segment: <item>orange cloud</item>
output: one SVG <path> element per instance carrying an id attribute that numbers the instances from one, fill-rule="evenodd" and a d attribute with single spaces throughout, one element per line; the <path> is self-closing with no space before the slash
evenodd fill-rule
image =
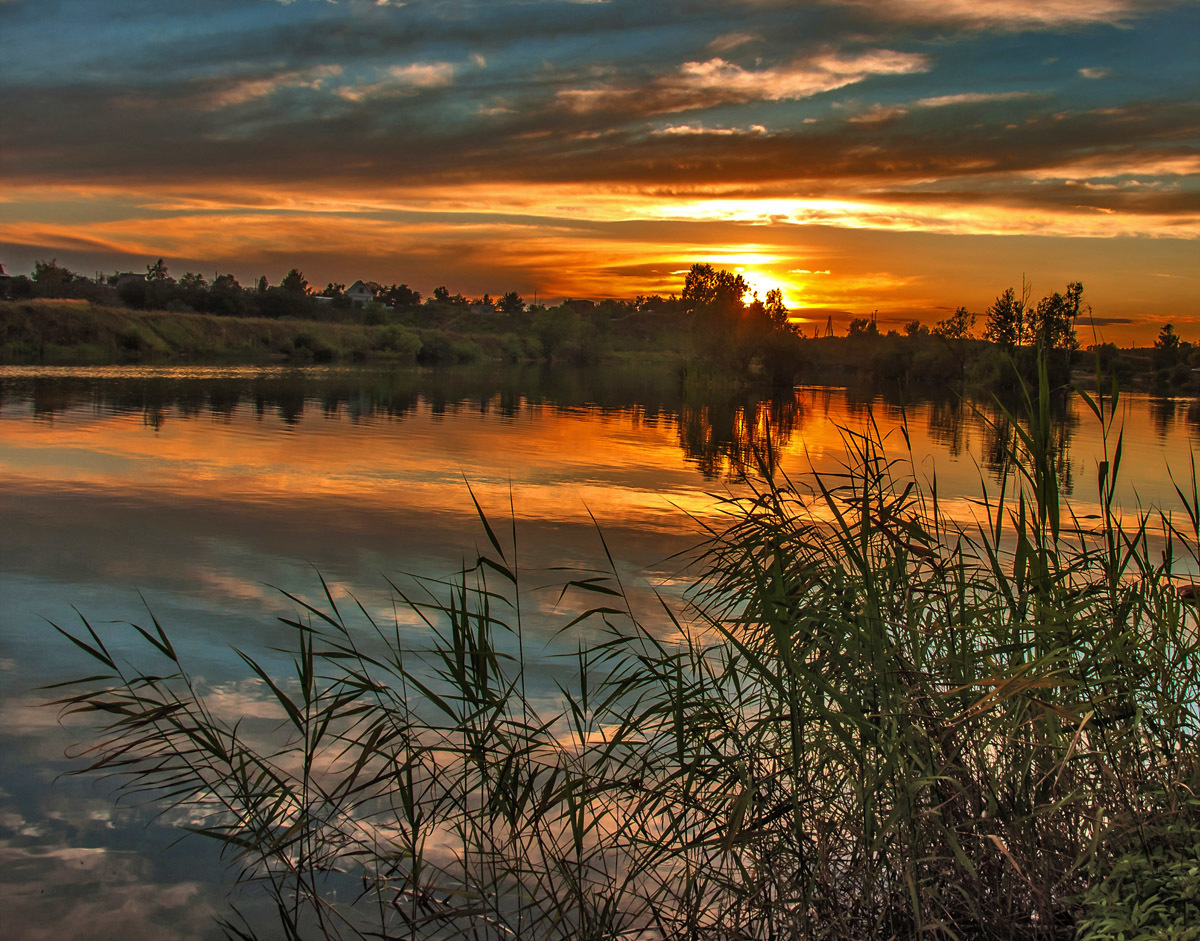
<path id="1" fill-rule="evenodd" d="M 915 21 L 964 23 L 970 25 L 989 25 L 1015 28 L 1038 27 L 1048 28 L 1072 24 L 1101 23 L 1118 23 L 1161 5 L 1153 0 L 842 0 L 849 5 L 870 7 L 871 11 L 896 19 Z"/>

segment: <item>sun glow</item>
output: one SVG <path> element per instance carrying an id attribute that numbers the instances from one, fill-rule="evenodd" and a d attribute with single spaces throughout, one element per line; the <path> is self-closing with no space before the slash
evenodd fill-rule
<path id="1" fill-rule="evenodd" d="M 734 246 L 707 252 L 699 261 L 740 275 L 750 288 L 745 298 L 748 303 L 755 297 L 764 301 L 769 290 L 778 289 L 782 292 L 784 305 L 791 310 L 804 307 L 803 298 L 805 284 L 791 273 L 797 260 L 780 253 L 764 250 L 760 245 Z"/>

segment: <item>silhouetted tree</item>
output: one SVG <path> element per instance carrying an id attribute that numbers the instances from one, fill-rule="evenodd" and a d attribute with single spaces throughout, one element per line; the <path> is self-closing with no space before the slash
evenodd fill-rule
<path id="1" fill-rule="evenodd" d="M 293 267 L 283 279 L 280 285 L 281 289 L 290 293 L 304 295 L 308 293 L 308 283 L 302 272 Z"/>
<path id="2" fill-rule="evenodd" d="M 499 302 L 499 309 L 504 312 L 509 313 L 518 313 L 524 309 L 524 302 L 520 295 L 515 291 L 510 291 L 503 295 Z"/>
<path id="3" fill-rule="evenodd" d="M 1153 361 L 1155 369 L 1164 369 L 1175 365 L 1179 358 L 1181 343 L 1180 337 L 1175 333 L 1173 324 L 1167 323 L 1161 329 L 1154 343 Z"/>
<path id="4" fill-rule="evenodd" d="M 231 274 L 223 274 L 215 277 L 208 291 L 207 306 L 208 311 L 215 314 L 226 316 L 240 316 L 247 313 L 252 301 L 243 290 L 235 277 Z"/>
<path id="5" fill-rule="evenodd" d="M 686 310 L 692 313 L 706 309 L 726 313 L 733 311 L 740 312 L 748 286 L 742 276 L 723 269 L 716 270 L 710 264 L 693 264 L 686 277 L 682 297 Z"/>
<path id="6" fill-rule="evenodd" d="M 1024 300 L 1016 297 L 1014 289 L 1009 286 L 987 310 L 988 319 L 984 331 L 984 338 L 1010 351 L 1022 343 L 1025 337 Z"/>
<path id="7" fill-rule="evenodd" d="M 70 284 L 77 277 L 70 270 L 57 264 L 57 258 L 48 261 L 40 260 L 35 262 L 32 278 L 33 283 L 37 286 L 37 292 L 41 294 L 55 291 Z"/>
<path id="8" fill-rule="evenodd" d="M 764 303 L 764 311 L 768 322 L 774 329 L 785 329 L 788 324 L 788 310 L 784 304 L 781 289 L 775 288 L 768 291 Z"/>
<path id="9" fill-rule="evenodd" d="M 965 340 L 971 338 L 972 332 L 976 318 L 974 314 L 970 314 L 965 307 L 960 306 L 948 317 L 938 322 L 932 332 L 936 335 L 952 340 Z"/>
<path id="10" fill-rule="evenodd" d="M 400 309 L 416 308 L 422 302 L 420 293 L 410 288 L 405 284 L 394 284 L 384 291 L 383 299 L 394 307 Z"/>
<path id="11" fill-rule="evenodd" d="M 146 279 L 148 282 L 165 281 L 169 279 L 169 274 L 168 267 L 165 263 L 163 258 L 160 257 L 155 263 L 147 266 L 147 274 Z"/>
<path id="12" fill-rule="evenodd" d="M 858 338 L 875 337 L 879 336 L 878 326 L 874 320 L 869 318 L 852 318 L 848 327 L 847 336 L 851 338 Z"/>
<path id="13" fill-rule="evenodd" d="M 1067 285 L 1065 294 L 1056 292 L 1044 298 L 1028 314 L 1028 341 L 1044 349 L 1072 351 L 1078 347 L 1074 325 L 1082 306 L 1083 285 L 1079 282 L 1072 282 Z"/>

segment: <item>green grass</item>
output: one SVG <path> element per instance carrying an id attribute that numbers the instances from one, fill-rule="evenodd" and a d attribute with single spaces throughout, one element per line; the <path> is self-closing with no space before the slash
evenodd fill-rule
<path id="1" fill-rule="evenodd" d="M 159 624 L 140 629 L 147 660 L 127 668 L 90 624 L 68 637 L 99 663 L 100 674 L 67 686 L 56 705 L 94 716 L 103 726 L 85 772 L 116 775 L 124 790 L 190 809 L 195 833 L 214 839 L 231 862 L 276 899 L 281 936 L 424 938 L 1187 938 L 1195 935 L 1200 650 L 1196 614 L 1175 572 L 1195 568 L 1200 507 L 1194 478 L 1179 489 L 1180 511 L 1124 514 L 1114 500 L 1122 463 L 1117 394 L 1086 398 L 1110 449 L 1096 470 L 1100 512 L 1080 519 L 1058 489 L 1045 376 L 1017 424 L 1002 485 L 982 497 L 972 524 L 948 516 L 935 488 L 915 481 L 904 441 L 848 430 L 845 472 L 793 482 L 776 476 L 726 503 L 728 527 L 712 531 L 697 559 L 689 607 L 635 613 L 614 570 L 568 573 L 562 592 L 584 611 L 561 626 L 579 645 L 552 698 L 527 689 L 527 594 L 513 532 L 498 532 L 480 509 L 488 550 L 450 580 L 393 586 L 398 603 L 425 620 L 430 643 L 420 650 L 363 610 L 297 598 L 292 676 L 273 675 L 247 653 L 244 660 L 276 701 L 284 719 L 266 743 L 210 708 Z"/>

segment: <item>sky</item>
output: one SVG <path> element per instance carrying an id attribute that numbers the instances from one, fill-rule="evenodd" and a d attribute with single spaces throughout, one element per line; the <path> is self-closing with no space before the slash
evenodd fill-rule
<path id="1" fill-rule="evenodd" d="M 0 0 L 0 262 L 17 274 L 48 258 L 82 273 L 136 270 L 163 256 L 173 274 L 230 272 L 248 284 L 264 273 L 274 284 L 294 265 L 315 285 L 364 279 L 474 295 L 518 290 L 527 301 L 678 293 L 694 261 L 739 271 L 760 293 L 778 285 L 796 316 L 819 326 L 877 312 L 881 326 L 937 321 L 960 305 L 981 313 L 1005 287 L 1027 285 L 1035 298 L 1082 280 L 1098 339 L 1148 343 L 1167 320 L 1188 340 L 1200 335 L 1200 0 L 177 0 Z"/>

